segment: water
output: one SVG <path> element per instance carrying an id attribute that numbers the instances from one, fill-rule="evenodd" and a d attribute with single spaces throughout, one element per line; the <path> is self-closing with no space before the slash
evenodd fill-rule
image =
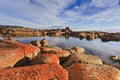
<path id="1" fill-rule="evenodd" d="M 119 63 L 112 62 L 109 57 L 112 55 L 120 56 L 120 42 L 111 42 L 113 41 L 107 42 L 103 42 L 99 39 L 95 39 L 91 41 L 85 40 L 87 39 L 80 40 L 79 38 L 69 37 L 69 39 L 67 39 L 64 37 L 52 37 L 47 36 L 43 37 L 28 37 L 16 38 L 14 39 L 24 43 L 29 43 L 34 40 L 38 40 L 39 41 L 43 39 L 44 38 L 46 38 L 48 40 L 49 44 L 49 46 L 57 46 L 62 48 L 63 49 L 67 49 L 71 48 L 75 46 L 80 46 L 84 48 L 85 48 L 87 54 L 88 53 L 94 55 L 100 58 L 105 62 L 111 64 L 117 64 Z"/>

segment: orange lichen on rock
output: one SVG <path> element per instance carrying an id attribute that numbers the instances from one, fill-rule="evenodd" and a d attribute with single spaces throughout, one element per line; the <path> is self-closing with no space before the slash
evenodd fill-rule
<path id="1" fill-rule="evenodd" d="M 53 54 L 40 54 L 34 58 L 31 62 L 31 64 L 37 64 L 50 63 L 55 63 L 59 64 L 59 57 L 58 59 L 57 55 Z"/>
<path id="2" fill-rule="evenodd" d="M 42 52 L 48 54 L 52 54 L 50 53 L 55 54 L 59 57 L 68 57 L 70 54 L 70 52 L 66 50 L 62 50 L 58 49 L 59 50 L 52 48 L 42 48 Z"/>
<path id="3" fill-rule="evenodd" d="M 0 71 L 0 80 L 68 80 L 68 72 L 64 69 L 58 64 L 42 64 L 42 65 L 40 64 L 38 65 L 31 66 L 21 67 L 9 69 L 4 70 Z"/>
<path id="4" fill-rule="evenodd" d="M 25 57 L 29 57 L 30 58 L 35 57 L 40 50 L 38 50 L 40 49 L 36 47 L 28 44 L 25 44 L 18 42 L 2 41 L 0 41 L 0 68 L 10 67 L 14 66 L 15 62 L 16 64 L 17 62 Z"/>
<path id="5" fill-rule="evenodd" d="M 107 65 L 101 65 L 87 64 L 83 64 L 78 63 L 74 64 L 71 66 L 67 68 L 67 69 L 69 73 L 69 80 L 120 80 L 120 72 L 117 68 Z"/>

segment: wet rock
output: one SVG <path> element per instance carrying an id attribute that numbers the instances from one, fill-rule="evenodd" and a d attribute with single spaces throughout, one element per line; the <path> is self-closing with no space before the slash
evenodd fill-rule
<path id="1" fill-rule="evenodd" d="M 111 56 L 110 59 L 116 62 L 120 62 L 120 56 Z"/>
<path id="2" fill-rule="evenodd" d="M 42 35 L 45 36 L 49 33 L 48 32 L 44 30 L 43 32 L 42 30 Z"/>
<path id="3" fill-rule="evenodd" d="M 84 32 L 80 32 L 79 37 L 81 38 L 85 38 L 86 37 L 86 33 Z"/>
<path id="4" fill-rule="evenodd" d="M 71 54 L 80 53 L 84 53 L 85 51 L 85 49 L 81 47 L 77 46 L 74 47 L 70 49 L 67 50 L 70 51 Z"/>
<path id="5" fill-rule="evenodd" d="M 101 59 L 95 56 L 88 54 L 74 54 L 70 56 L 69 59 L 62 64 L 64 67 L 67 67 L 75 63 L 81 63 L 94 64 L 103 64 Z"/>
<path id="6" fill-rule="evenodd" d="M 31 44 L 38 47 L 41 47 L 41 45 L 39 41 L 35 40 L 36 41 L 31 41 Z"/>
<path id="7" fill-rule="evenodd" d="M 120 72 L 117 68 L 107 65 L 101 65 L 87 64 L 83 64 L 77 63 L 73 65 L 67 68 L 67 69 L 69 73 L 69 80 L 120 80 Z"/>
<path id="8" fill-rule="evenodd" d="M 65 34 L 69 34 L 73 31 L 68 27 L 66 27 L 65 30 Z"/>
<path id="9" fill-rule="evenodd" d="M 35 65 L 31 66 L 21 67 L 9 69 L 1 70 L 0 73 L 0 80 L 68 80 L 68 73 L 65 69 L 61 68 L 63 67 L 57 64 L 43 64 L 41 65 L 40 63 L 39 65 Z"/>
<path id="10" fill-rule="evenodd" d="M 32 58 L 31 64 L 37 64 L 50 63 L 55 63 L 59 64 L 59 59 L 57 55 L 53 54 L 40 54 L 37 56 L 33 59 Z"/>
<path id="11" fill-rule="evenodd" d="M 11 67 L 15 66 L 14 65 L 25 57 L 29 57 L 27 58 L 31 59 L 36 56 L 37 56 L 37 55 L 40 50 L 40 49 L 34 46 L 28 44 L 24 44 L 19 42 L 12 42 L 4 41 L 0 41 L 0 68 Z"/>
<path id="12" fill-rule="evenodd" d="M 87 34 L 86 36 L 86 40 L 90 40 L 89 41 L 94 39 L 94 36 L 90 34 Z"/>
<path id="13" fill-rule="evenodd" d="M 46 38 L 45 38 L 41 40 L 40 43 L 42 47 L 48 47 L 48 42 Z"/>

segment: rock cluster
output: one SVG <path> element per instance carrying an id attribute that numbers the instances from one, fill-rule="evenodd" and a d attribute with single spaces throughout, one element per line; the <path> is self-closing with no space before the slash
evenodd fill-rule
<path id="1" fill-rule="evenodd" d="M 84 48 L 77 46 L 74 47 L 70 49 L 64 50 L 58 47 L 48 47 L 48 41 L 45 39 L 44 39 L 40 41 L 32 41 L 31 44 L 33 45 L 28 44 L 24 44 L 19 42 L 4 41 L 0 41 L 0 80 L 120 80 L 120 70 L 116 68 L 109 65 L 105 65 L 100 58 L 97 57 L 86 53 Z M 20 63 L 24 63 L 22 62 L 29 63 L 28 65 L 20 65 Z M 13 67 L 9 69 L 7 68 L 5 68 L 9 66 Z M 66 33 L 68 33 L 69 35 L 69 33 L 66 29 Z M 22 60 L 23 62 L 20 61 Z M 26 61 L 28 60 L 29 62 Z M 14 65 L 17 64 L 16 66 Z"/>

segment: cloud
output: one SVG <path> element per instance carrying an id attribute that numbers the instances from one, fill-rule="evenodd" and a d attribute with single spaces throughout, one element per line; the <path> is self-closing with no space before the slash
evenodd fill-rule
<path id="1" fill-rule="evenodd" d="M 90 6 L 101 7 L 101 8 L 110 7 L 118 5 L 119 1 L 120 0 L 92 0 Z"/>
<path id="2" fill-rule="evenodd" d="M 28 26 L 32 27 L 34 26 L 40 28 L 41 28 L 58 25 L 71 25 L 69 26 L 73 25 L 75 29 L 76 24 L 77 26 L 81 26 L 82 23 L 83 25 L 84 26 L 89 26 L 85 24 L 87 24 L 90 22 L 94 24 L 95 23 L 109 22 L 111 21 L 120 20 L 120 11 L 119 0 L 88 0 L 84 1 L 80 0 L 79 4 L 78 6 L 77 0 L 18 0 L 0 0 L 0 23 L 3 24 L 10 24 Z"/>

